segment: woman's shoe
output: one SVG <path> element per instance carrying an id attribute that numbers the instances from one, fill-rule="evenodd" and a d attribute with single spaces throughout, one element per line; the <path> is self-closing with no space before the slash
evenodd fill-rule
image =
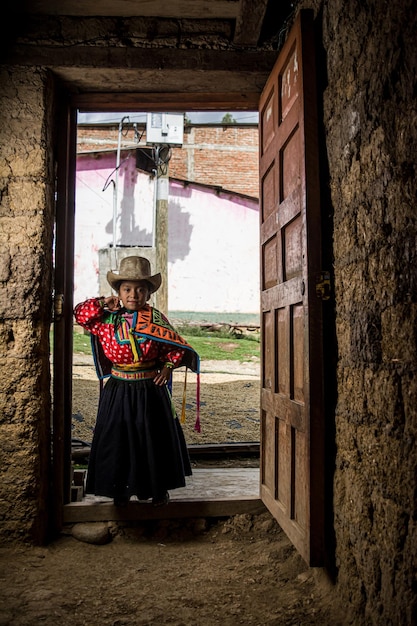
<path id="1" fill-rule="evenodd" d="M 152 500 L 152 505 L 155 507 L 159 507 L 168 504 L 170 498 L 168 492 L 165 492 L 165 494 L 161 496 L 154 497 Z"/>

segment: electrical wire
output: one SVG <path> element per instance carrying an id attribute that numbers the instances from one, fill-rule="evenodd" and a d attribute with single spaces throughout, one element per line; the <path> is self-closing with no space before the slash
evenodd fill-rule
<path id="1" fill-rule="evenodd" d="M 128 156 L 124 158 L 118 166 L 114 168 L 107 178 L 102 190 L 103 191 L 105 191 L 112 181 L 114 184 L 114 181 L 110 180 L 114 173 L 130 158 L 130 153 Z"/>

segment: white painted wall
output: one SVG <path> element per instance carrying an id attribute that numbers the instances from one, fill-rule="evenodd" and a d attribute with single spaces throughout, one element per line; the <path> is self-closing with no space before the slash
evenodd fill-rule
<path id="1" fill-rule="evenodd" d="M 257 201 L 195 184 L 186 184 L 171 179 L 169 187 L 169 205 L 168 290 L 169 310 L 182 311 L 259 313 L 259 217 Z M 101 153 L 99 159 L 89 155 L 79 156 L 77 162 L 75 246 L 75 303 L 99 294 L 98 250 L 110 246 L 113 241 L 113 184 L 102 191 L 104 185 L 115 166 L 115 153 Z M 154 194 L 154 182 L 151 177 L 136 170 L 134 152 L 119 169 L 116 241 L 118 246 L 152 246 Z"/>
<path id="2" fill-rule="evenodd" d="M 259 312 L 259 216 L 257 203 L 231 194 L 218 194 L 213 190 L 193 185 L 184 188 L 183 184 L 171 180 L 169 203 L 169 256 L 168 270 L 169 284 L 169 310 L 189 310 L 215 312 Z M 186 306 L 188 302 L 193 303 L 191 308 Z"/>

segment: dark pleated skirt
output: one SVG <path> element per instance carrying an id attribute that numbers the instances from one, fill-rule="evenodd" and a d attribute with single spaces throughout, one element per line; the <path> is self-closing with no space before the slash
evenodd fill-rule
<path id="1" fill-rule="evenodd" d="M 104 387 L 100 401 L 88 467 L 86 491 L 93 494 L 110 497 L 129 497 L 135 495 L 140 499 L 147 499 L 164 495 L 165 491 L 185 486 L 185 477 L 192 473 L 187 449 L 182 429 L 177 416 L 173 414 L 170 397 L 166 386 L 160 387 L 155 385 L 151 379 L 128 382 L 110 378 Z"/>

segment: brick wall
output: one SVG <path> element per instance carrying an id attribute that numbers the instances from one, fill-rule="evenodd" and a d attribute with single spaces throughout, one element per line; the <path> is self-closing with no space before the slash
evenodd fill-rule
<path id="1" fill-rule="evenodd" d="M 170 173 L 172 177 L 215 186 L 253 197 L 258 197 L 258 129 L 256 125 L 245 126 L 235 124 L 228 126 L 186 126 L 183 147 L 173 148 L 170 164 Z M 78 152 L 117 149 L 118 139 L 118 127 L 112 126 L 104 127 L 80 126 L 78 132 Z M 122 147 L 135 147 L 135 143 L 133 129 L 130 129 L 122 140 Z M 146 145 L 146 133 L 144 132 L 139 145 Z"/>

